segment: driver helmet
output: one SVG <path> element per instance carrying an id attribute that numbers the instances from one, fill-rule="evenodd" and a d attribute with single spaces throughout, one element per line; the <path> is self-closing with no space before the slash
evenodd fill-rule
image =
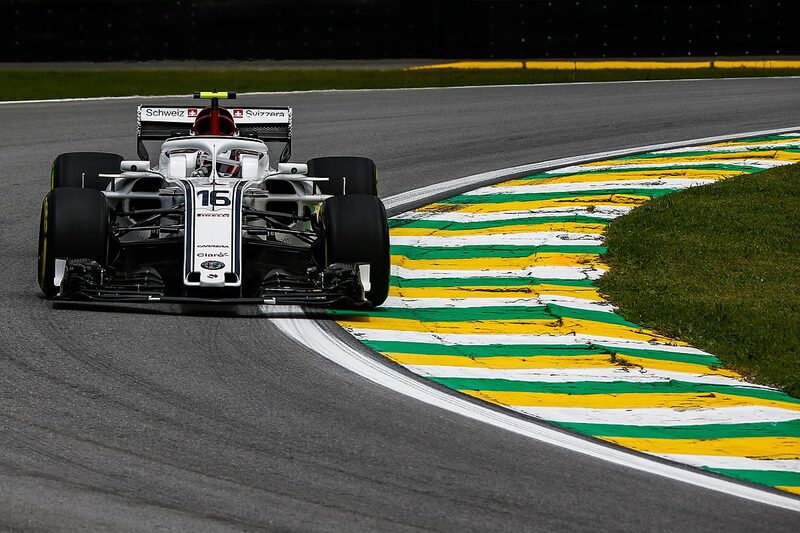
<path id="1" fill-rule="evenodd" d="M 212 123 L 212 108 L 210 106 L 201 110 L 196 117 L 192 130 L 193 135 L 212 135 L 211 127 Z M 231 113 L 226 108 L 218 108 L 219 116 L 219 135 L 231 136 L 236 135 L 238 131 Z"/>

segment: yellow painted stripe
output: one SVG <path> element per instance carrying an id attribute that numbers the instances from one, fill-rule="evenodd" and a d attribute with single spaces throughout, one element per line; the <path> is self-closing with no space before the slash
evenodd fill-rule
<path id="1" fill-rule="evenodd" d="M 580 334 L 648 342 L 653 341 L 670 342 L 667 338 L 659 335 L 652 331 L 614 324 L 567 318 L 560 318 L 556 320 L 520 320 L 427 322 L 411 319 L 388 318 L 375 316 L 360 316 L 338 321 L 343 327 L 397 331 L 433 332 L 439 334 L 497 334 L 506 335 L 521 334 L 544 335 L 567 335 Z M 671 341 L 678 346 L 687 344 Z"/>
<path id="2" fill-rule="evenodd" d="M 460 61 L 454 62 L 410 67 L 408 70 L 448 69 L 520 69 L 524 68 L 524 61 Z"/>
<path id="3" fill-rule="evenodd" d="M 694 409 L 718 407 L 757 406 L 767 406 L 800 411 L 800 404 L 784 402 L 766 399 L 725 394 L 680 393 L 670 394 L 645 393 L 603 394 L 591 394 L 587 395 L 492 391 L 461 390 L 466 394 L 501 405 L 516 406 L 565 407 L 606 408 L 613 409 L 660 408 L 683 409 Z"/>
<path id="4" fill-rule="evenodd" d="M 785 491 L 800 495 L 800 486 L 775 486 L 774 488 Z"/>
<path id="5" fill-rule="evenodd" d="M 437 259 L 433 260 L 421 259 L 410 259 L 404 256 L 391 256 L 391 264 L 413 269 L 440 270 L 497 270 L 520 269 L 536 266 L 562 266 L 607 269 L 607 267 L 596 254 L 564 254 L 547 252 L 520 258 L 489 258 Z"/>
<path id="6" fill-rule="evenodd" d="M 620 364 L 612 362 L 610 356 L 604 354 L 589 356 L 539 356 L 525 357 L 499 356 L 476 358 L 461 356 L 415 354 L 380 352 L 399 364 L 408 365 L 426 365 L 474 368 L 503 369 L 579 368 L 588 369 L 611 368 L 619 368 Z M 631 357 L 626 355 L 620 358 L 631 364 L 652 370 L 663 370 L 699 374 L 710 374 L 735 378 L 741 378 L 738 374 L 730 370 L 722 369 L 711 371 L 708 366 Z"/>
<path id="7" fill-rule="evenodd" d="M 736 170 L 683 169 L 670 170 L 666 168 L 662 170 L 656 170 L 621 172 L 609 172 L 597 171 L 586 174 L 579 174 L 555 175 L 551 178 L 541 178 L 533 180 L 518 179 L 505 182 L 495 185 L 495 187 L 526 185 L 541 185 L 571 183 L 586 183 L 606 181 L 624 181 L 666 179 L 697 179 L 718 180 L 745 173 L 744 171 Z"/>
<path id="8" fill-rule="evenodd" d="M 648 70 L 683 69 L 695 69 L 710 68 L 711 65 L 709 61 L 526 61 L 526 68 L 531 69 L 558 70 L 595 70 L 618 69 L 629 70 L 627 69 Z"/>
<path id="9" fill-rule="evenodd" d="M 575 70 L 576 66 L 575 61 L 526 61 L 526 68 L 531 69 L 554 70 Z"/>
<path id="10" fill-rule="evenodd" d="M 667 439 L 612 437 L 601 437 L 603 440 L 644 452 L 662 454 L 679 454 L 746 457 L 756 459 L 800 459 L 800 438 L 794 437 L 752 437 L 709 439 Z"/>
<path id="11" fill-rule="evenodd" d="M 606 70 L 610 69 L 621 70 L 670 70 L 674 69 L 743 68 L 765 69 L 800 68 L 800 61 L 784 60 L 694 61 L 642 61 L 634 60 L 612 61 L 552 61 L 530 60 L 526 61 L 461 61 L 409 67 L 408 70 L 449 69 L 520 69 L 525 68 L 535 70 Z"/>
<path id="12" fill-rule="evenodd" d="M 610 206 L 633 207 L 641 205 L 650 200 L 649 196 L 597 194 L 593 195 L 559 198 L 547 200 L 527 201 L 512 201 L 500 203 L 452 204 L 435 204 L 417 209 L 422 212 L 446 212 L 489 213 L 507 211 L 517 211 L 558 207 L 579 207 Z"/>
<path id="13" fill-rule="evenodd" d="M 767 69 L 790 68 L 800 68 L 800 61 L 792 60 L 741 60 L 725 61 L 715 60 L 713 64 L 715 68 L 756 68 Z"/>
<path id="14" fill-rule="evenodd" d="M 533 285 L 524 287 L 476 286 L 466 288 L 456 287 L 404 287 L 390 286 L 390 296 L 412 298 L 495 298 L 499 297 L 506 298 L 525 298 L 538 297 L 544 295 L 573 297 L 596 301 L 604 301 L 596 289 L 585 287 L 576 287 L 545 285 Z"/>
<path id="15" fill-rule="evenodd" d="M 760 152 L 752 151 L 730 152 L 721 152 L 692 156 L 685 156 L 646 158 L 623 159 L 609 160 L 590 163 L 586 163 L 584 166 L 588 167 L 612 165 L 624 165 L 639 164 L 656 165 L 674 163 L 701 162 L 704 161 L 719 161 L 745 159 L 789 161 L 800 161 L 800 153 L 776 150 L 774 151 Z"/>
<path id="16" fill-rule="evenodd" d="M 429 228 L 395 227 L 390 230 L 390 236 L 434 236 L 487 235 L 494 235 L 537 232 L 565 232 L 595 234 L 602 234 L 605 228 L 604 224 L 595 224 L 568 222 L 550 223 L 493 227 L 478 229 L 460 230 L 453 230 Z"/>

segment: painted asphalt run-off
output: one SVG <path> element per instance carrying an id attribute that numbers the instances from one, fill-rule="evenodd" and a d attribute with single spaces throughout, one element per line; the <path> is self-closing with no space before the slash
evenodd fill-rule
<path id="1" fill-rule="evenodd" d="M 593 283 L 605 272 L 603 232 L 609 221 L 656 197 L 685 188 L 800 161 L 800 134 L 786 133 L 613 158 L 526 175 L 495 185 L 481 187 L 393 217 L 390 221 L 392 252 L 391 296 L 381 308 L 366 312 L 338 312 L 337 322 L 368 347 L 419 376 L 455 391 L 613 444 L 730 477 L 800 495 L 800 400 L 773 388 L 748 383 L 739 375 L 722 367 L 718 357 L 624 320 L 598 293 Z"/>

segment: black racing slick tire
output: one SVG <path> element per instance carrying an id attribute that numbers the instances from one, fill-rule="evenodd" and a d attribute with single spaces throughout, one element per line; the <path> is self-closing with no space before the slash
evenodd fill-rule
<path id="1" fill-rule="evenodd" d="M 336 196 L 347 194 L 364 194 L 377 196 L 377 188 L 378 174 L 376 164 L 370 159 L 361 157 L 336 156 L 332 157 L 319 157 L 307 161 L 309 177 L 326 177 L 330 179 L 326 182 L 318 182 L 317 185 L 322 194 L 328 194 Z"/>
<path id="2" fill-rule="evenodd" d="M 368 195 L 347 195 L 327 198 L 323 203 L 321 211 L 321 221 L 325 234 L 325 266 L 335 263 L 370 263 L 370 288 L 365 294 L 367 300 L 376 308 L 386 300 L 389 290 L 390 264 L 390 252 L 387 216 L 383 203 L 376 196 Z"/>
<path id="3" fill-rule="evenodd" d="M 54 297 L 60 289 L 54 282 L 56 259 L 90 259 L 96 261 L 102 266 L 106 266 L 108 262 L 109 246 L 109 212 L 106 198 L 101 192 L 96 190 L 64 187 L 52 190 L 46 195 L 42 207 L 40 221 L 38 253 L 38 283 L 46 297 Z"/>
<path id="4" fill-rule="evenodd" d="M 62 187 L 74 187 L 101 190 L 105 190 L 110 182 L 110 178 L 100 178 L 98 174 L 120 174 L 120 164 L 123 159 L 122 155 L 99 152 L 71 152 L 61 154 L 54 160 L 51 173 L 51 189 Z"/>

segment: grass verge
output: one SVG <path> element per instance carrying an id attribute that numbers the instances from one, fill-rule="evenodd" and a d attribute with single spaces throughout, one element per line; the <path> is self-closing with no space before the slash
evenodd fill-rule
<path id="1" fill-rule="evenodd" d="M 570 82 L 736 77 L 781 76 L 800 75 L 800 69 L 691 69 L 568 71 L 523 69 L 489 70 L 436 69 L 428 70 L 382 69 L 354 69 L 350 70 L 306 69 L 241 70 L 229 69 L 191 70 L 187 69 L 141 70 L 132 68 L 112 70 L 93 69 L 83 70 L 75 69 L 53 70 L 0 69 L 0 100 L 42 99 L 76 97 L 176 94 L 188 94 L 200 88 L 225 89 L 243 92 L 266 91 L 295 91 L 323 89 L 394 88 Z"/>
<path id="2" fill-rule="evenodd" d="M 761 383 L 778 386 L 795 396 L 800 396 L 800 223 L 800 164 L 728 179 L 711 185 L 689 189 L 656 199 L 611 223 L 607 231 L 608 252 L 604 256 L 611 269 L 597 284 L 621 310 L 626 319 L 687 342 L 720 357 L 726 365 Z"/>

